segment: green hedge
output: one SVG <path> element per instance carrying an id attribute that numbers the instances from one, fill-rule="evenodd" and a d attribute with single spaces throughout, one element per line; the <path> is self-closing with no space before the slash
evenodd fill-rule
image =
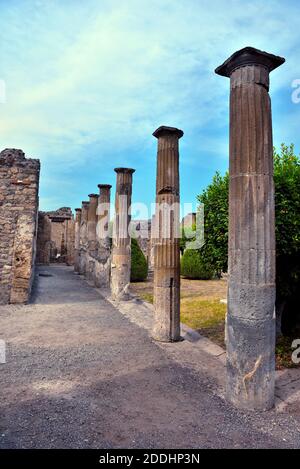
<path id="1" fill-rule="evenodd" d="M 196 279 L 207 280 L 214 278 L 214 271 L 207 265 L 205 263 L 199 251 L 192 249 L 186 249 L 181 259 L 181 275 L 186 278 L 192 279 Z"/>
<path id="2" fill-rule="evenodd" d="M 140 248 L 136 239 L 132 239 L 131 242 L 131 281 L 133 282 L 142 281 L 146 280 L 148 273 L 148 268 L 147 261 L 141 249 Z"/>

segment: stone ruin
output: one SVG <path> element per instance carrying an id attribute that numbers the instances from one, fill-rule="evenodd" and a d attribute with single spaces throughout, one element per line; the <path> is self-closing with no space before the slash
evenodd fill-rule
<path id="1" fill-rule="evenodd" d="M 71 209 L 67 207 L 63 207 L 55 211 L 43 212 L 39 212 L 38 217 L 37 250 L 37 255 L 36 262 L 39 264 L 50 264 L 50 262 L 63 262 L 69 265 L 74 265 L 74 239 L 75 235 L 74 230 L 75 221 Z"/>
<path id="2" fill-rule="evenodd" d="M 227 399 L 239 407 L 262 410 L 271 408 L 274 403 L 275 363 L 275 239 L 271 109 L 269 91 L 269 73 L 283 63 L 284 59 L 247 46 L 233 55 L 215 70 L 217 74 L 230 78 L 230 141 L 229 246 L 228 309 L 226 324 L 227 368 Z M 90 194 L 89 201 L 82 201 L 82 207 L 77 209 L 75 221 L 70 209 L 63 208 L 53 212 L 40 212 L 38 224 L 38 249 L 37 262 L 44 264 L 59 260 L 74 265 L 75 272 L 82 274 L 97 287 L 111 287 L 112 298 L 117 301 L 127 299 L 130 280 L 131 241 L 128 230 L 131 219 L 130 212 L 133 168 L 116 168 L 117 177 L 115 207 L 112 242 L 110 236 L 109 206 L 111 185 L 99 184 L 100 194 Z M 22 303 L 28 301 L 33 278 L 36 244 L 39 175 L 40 165 L 38 160 L 26 159 L 22 150 L 8 149 L 0 152 L 0 288 L 0 303 Z M 150 265 L 154 267 L 154 310 L 153 338 L 160 341 L 171 342 L 180 341 L 180 252 L 179 239 L 175 234 L 179 226 L 179 213 L 170 213 L 157 210 L 149 231 L 155 234 L 148 243 L 137 237 Z M 170 207 L 179 201 L 179 140 L 184 134 L 178 128 L 161 126 L 153 134 L 158 140 L 156 195 L 156 202 Z M 166 237 L 163 232 L 166 224 L 171 226 L 171 235 Z M 194 213 L 182 223 L 193 224 Z M 141 222 L 135 222 L 136 231 L 142 230 Z"/>
<path id="3" fill-rule="evenodd" d="M 34 267 L 36 251 L 36 240 L 40 162 L 36 159 L 26 159 L 23 151 L 18 149 L 5 149 L 0 154 L 0 304 L 15 303 L 25 303 L 29 300 L 34 274 Z"/>
<path id="4" fill-rule="evenodd" d="M 229 206 L 228 261 L 229 265 L 228 288 L 228 307 L 226 325 L 227 367 L 227 399 L 239 407 L 263 410 L 270 409 L 274 404 L 275 378 L 275 223 L 274 196 L 272 122 L 269 90 L 269 73 L 284 63 L 284 59 L 247 46 L 234 54 L 215 70 L 217 74 L 230 78 L 230 119 Z"/>
<path id="5" fill-rule="evenodd" d="M 82 201 L 82 208 L 76 208 L 75 229 L 74 271 L 83 275 L 97 287 L 108 287 L 110 283 L 111 249 L 110 226 L 110 192 L 111 186 L 107 184 L 98 184 L 100 194 L 89 194 L 89 201 Z"/>

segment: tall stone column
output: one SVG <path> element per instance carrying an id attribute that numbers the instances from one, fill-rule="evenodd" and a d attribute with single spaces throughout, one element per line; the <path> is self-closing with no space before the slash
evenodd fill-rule
<path id="1" fill-rule="evenodd" d="M 153 336 L 156 340 L 166 342 L 174 342 L 180 340 L 180 279 L 179 206 L 180 199 L 179 190 L 179 140 L 183 135 L 183 131 L 176 128 L 161 126 L 153 134 L 158 140 L 157 167 L 156 192 L 155 232 L 154 249 L 154 305 L 155 313 L 154 317 Z"/>
<path id="2" fill-rule="evenodd" d="M 74 254 L 75 234 L 75 221 L 73 215 L 72 216 L 69 220 L 66 220 L 66 264 L 70 266 L 74 265 Z"/>
<path id="3" fill-rule="evenodd" d="M 88 242 L 87 251 L 87 259 L 86 274 L 89 281 L 94 279 L 95 264 L 95 260 L 97 253 L 97 247 L 96 230 L 97 220 L 98 194 L 89 194 L 89 204 L 87 218 L 87 238 Z"/>
<path id="4" fill-rule="evenodd" d="M 79 271 L 79 267 L 80 247 L 80 234 L 81 214 L 82 210 L 80 208 L 76 208 L 75 211 L 76 215 L 75 216 L 75 228 L 74 249 L 74 271 L 78 273 Z"/>
<path id="5" fill-rule="evenodd" d="M 79 274 L 85 274 L 86 270 L 87 258 L 87 248 L 88 244 L 87 233 L 87 224 L 88 214 L 89 202 L 83 200 L 82 205 L 81 217 L 80 232 L 80 245 L 79 270 Z"/>
<path id="6" fill-rule="evenodd" d="M 131 220 L 131 215 L 130 211 L 132 190 L 132 175 L 135 170 L 128 168 L 116 168 L 115 171 L 117 174 L 115 203 L 115 214 L 113 232 L 112 263 L 111 264 L 111 290 L 112 298 L 116 300 L 124 300 L 128 299 L 128 290 L 130 282 L 131 256 L 131 239 L 128 232 L 129 224 Z"/>
<path id="7" fill-rule="evenodd" d="M 241 408 L 262 410 L 270 409 L 274 403 L 275 357 L 275 233 L 274 210 L 273 155 L 271 108 L 269 93 L 269 73 L 283 63 L 285 59 L 248 47 L 235 53 L 222 65 L 216 69 L 216 73 L 230 78 L 230 162 L 229 166 L 230 178 L 229 203 L 229 263 L 228 306 L 226 332 L 227 354 L 227 397 L 232 403 Z"/>
<path id="8" fill-rule="evenodd" d="M 111 242 L 109 233 L 110 211 L 110 197 L 111 185 L 107 184 L 100 184 L 98 185 L 100 193 L 98 201 L 97 218 L 97 237 L 98 251 L 96 268 L 95 283 L 97 287 L 105 287 L 109 286 L 110 278 L 110 254 Z"/>
<path id="9" fill-rule="evenodd" d="M 107 184 L 100 184 L 98 185 L 100 193 L 98 201 L 97 232 L 97 236 L 99 247 L 106 250 L 110 248 L 110 239 L 108 231 L 109 230 L 110 212 L 110 197 L 111 185 Z"/>
<path id="10" fill-rule="evenodd" d="M 98 194 L 89 194 L 89 204 L 87 218 L 87 230 L 88 246 L 88 250 L 90 255 L 94 256 L 96 252 L 96 245 L 97 241 L 96 236 L 97 214 L 98 200 Z"/>

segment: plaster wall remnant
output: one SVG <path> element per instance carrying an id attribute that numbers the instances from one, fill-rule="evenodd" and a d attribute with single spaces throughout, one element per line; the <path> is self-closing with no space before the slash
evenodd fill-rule
<path id="1" fill-rule="evenodd" d="M 40 162 L 36 159 L 26 159 L 23 151 L 18 149 L 5 149 L 0 154 L 0 274 L 0 304 L 17 303 L 25 303 L 29 300 L 34 273 L 34 267 L 36 252 L 36 240 Z"/>
<path id="2" fill-rule="evenodd" d="M 160 126 L 153 134 L 158 140 L 157 165 L 156 190 L 156 206 L 154 234 L 154 307 L 155 313 L 154 317 L 153 336 L 156 340 L 166 342 L 180 341 L 180 279 L 179 204 L 180 200 L 179 185 L 179 140 L 183 135 L 183 131 L 172 127 Z"/>
<path id="3" fill-rule="evenodd" d="M 230 162 L 229 169 L 230 177 L 229 200 L 229 257 L 228 304 L 226 327 L 227 365 L 227 399 L 239 407 L 249 409 L 263 410 L 270 409 L 274 404 L 275 352 L 275 232 L 274 209 L 273 154 L 271 111 L 269 91 L 269 72 L 284 63 L 284 59 L 249 47 L 235 53 L 222 65 L 216 69 L 216 73 L 230 78 Z"/>
<path id="4" fill-rule="evenodd" d="M 97 226 L 96 230 L 97 248 L 97 256 L 95 266 L 95 272 L 94 279 L 96 287 L 108 287 L 110 283 L 110 275 L 111 265 L 110 258 L 111 252 L 110 223 L 110 197 L 111 185 L 107 184 L 98 184 L 99 194 L 97 212 Z"/>
<path id="5" fill-rule="evenodd" d="M 125 300 L 129 298 L 128 291 L 130 280 L 131 258 L 131 240 L 128 229 L 131 218 L 130 208 L 131 204 L 132 186 L 132 175 L 135 170 L 128 168 L 116 168 L 115 171 L 117 173 L 115 207 L 115 214 L 113 230 L 112 263 L 111 261 L 111 292 L 113 300 Z"/>

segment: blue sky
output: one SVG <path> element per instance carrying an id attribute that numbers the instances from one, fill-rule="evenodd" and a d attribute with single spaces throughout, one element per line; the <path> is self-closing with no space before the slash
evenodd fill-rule
<path id="1" fill-rule="evenodd" d="M 151 133 L 160 125 L 177 126 L 186 133 L 180 141 L 181 202 L 194 202 L 196 196 L 210 181 L 216 170 L 224 172 L 228 165 L 228 114 L 229 80 L 214 74 L 214 69 L 236 50 L 249 45 L 286 57 L 287 63 L 271 74 L 271 92 L 273 111 L 274 144 L 295 142 L 296 152 L 300 152 L 300 105 L 292 102 L 292 81 L 300 78 L 300 20 L 299 1 L 165 0 L 50 0 L 44 1 L 0 0 L 0 78 L 6 82 L 6 102 L 0 104 L 1 122 L 1 147 L 23 148 L 27 156 L 40 158 L 42 164 L 40 194 L 40 209 L 50 210 L 63 206 L 78 207 L 90 192 L 97 192 L 97 183 L 115 183 L 114 167 L 126 166 L 135 168 L 133 201 L 151 204 L 155 193 L 156 140 Z"/>

